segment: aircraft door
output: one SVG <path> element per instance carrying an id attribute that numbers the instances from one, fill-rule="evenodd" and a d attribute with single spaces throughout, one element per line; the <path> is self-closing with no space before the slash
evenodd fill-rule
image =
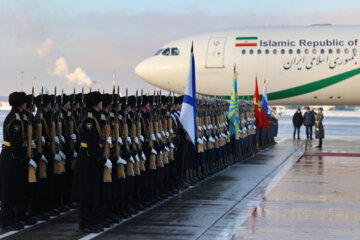
<path id="1" fill-rule="evenodd" d="M 225 68 L 224 63 L 224 53 L 226 41 L 226 37 L 214 37 L 209 39 L 207 50 L 206 63 L 205 67 L 208 68 Z"/>

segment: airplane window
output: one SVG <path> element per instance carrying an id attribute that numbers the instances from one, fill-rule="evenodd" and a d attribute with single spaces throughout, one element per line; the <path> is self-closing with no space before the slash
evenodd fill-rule
<path id="1" fill-rule="evenodd" d="M 163 49 L 159 49 L 155 54 L 156 57 L 157 55 L 162 54 L 160 53 L 164 50 Z"/>
<path id="2" fill-rule="evenodd" d="M 313 54 L 317 54 L 317 49 L 314 49 L 312 50 Z"/>
<path id="3" fill-rule="evenodd" d="M 273 49 L 273 54 L 277 54 L 277 49 Z"/>
<path id="4" fill-rule="evenodd" d="M 285 54 L 285 50 L 283 49 L 281 49 L 281 54 Z"/>
<path id="5" fill-rule="evenodd" d="M 305 54 L 309 54 L 309 49 L 305 49 L 304 53 L 305 51 Z"/>
<path id="6" fill-rule="evenodd" d="M 171 49 L 167 48 L 162 52 L 162 55 L 169 56 L 170 52 L 170 50 Z"/>
<path id="7" fill-rule="evenodd" d="M 260 54 L 261 54 L 261 49 L 258 49 L 257 53 Z"/>
<path id="8" fill-rule="evenodd" d="M 301 49 L 297 49 L 297 54 L 301 54 Z"/>
<path id="9" fill-rule="evenodd" d="M 323 50 L 322 48 L 320 51 L 321 54 L 324 54 L 325 52 L 324 48 Z"/>
<path id="10" fill-rule="evenodd" d="M 289 49 L 289 54 L 292 54 L 293 52 L 293 50 L 291 49 Z"/>
<path id="11" fill-rule="evenodd" d="M 266 49 L 265 52 L 265 54 L 269 54 L 269 49 Z"/>
<path id="12" fill-rule="evenodd" d="M 341 52 L 340 48 L 339 50 L 338 48 L 336 51 L 337 54 L 340 54 Z"/>
<path id="13" fill-rule="evenodd" d="M 333 50 L 332 49 L 328 49 L 329 54 L 332 54 L 333 52 Z"/>
<path id="14" fill-rule="evenodd" d="M 252 49 L 248 52 L 252 55 L 254 51 Z"/>
<path id="15" fill-rule="evenodd" d="M 345 54 L 348 54 L 349 52 L 348 48 L 347 47 L 344 51 Z"/>
<path id="16" fill-rule="evenodd" d="M 354 47 L 352 51 L 354 55 L 355 54 L 357 53 L 357 49 L 355 48 Z"/>
<path id="17" fill-rule="evenodd" d="M 179 49 L 177 48 L 172 48 L 171 51 L 171 55 L 174 56 L 178 56 L 179 54 Z"/>
<path id="18" fill-rule="evenodd" d="M 243 56 L 245 53 L 246 55 L 246 50 L 244 48 L 242 51 Z"/>

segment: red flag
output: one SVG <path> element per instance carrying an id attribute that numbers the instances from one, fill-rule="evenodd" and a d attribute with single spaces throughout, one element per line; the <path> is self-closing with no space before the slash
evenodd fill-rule
<path id="1" fill-rule="evenodd" d="M 256 77 L 255 84 L 255 90 L 254 94 L 253 101 L 255 105 L 254 107 L 254 111 L 256 119 L 256 123 L 257 131 L 262 125 L 267 131 L 269 126 L 268 124 L 268 120 L 265 114 L 265 113 L 261 107 L 261 105 L 259 97 L 258 86 L 257 79 Z"/>

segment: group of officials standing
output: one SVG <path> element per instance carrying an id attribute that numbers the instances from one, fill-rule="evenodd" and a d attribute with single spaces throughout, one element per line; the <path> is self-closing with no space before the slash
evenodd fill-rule
<path id="1" fill-rule="evenodd" d="M 218 100 L 197 100 L 197 135 L 196 148 L 189 142 L 179 120 L 183 97 L 165 96 L 158 94 L 120 97 L 119 92 L 114 89 L 112 94 L 102 94 L 98 92 L 91 92 L 87 94 L 55 95 L 41 94 L 35 98 L 22 92 L 14 92 L 8 97 L 12 109 L 4 121 L 3 133 L 4 139 L 0 159 L 0 190 L 1 206 L 0 219 L 1 227 L 11 230 L 20 230 L 26 225 L 32 225 L 41 220 L 45 220 L 77 207 L 79 219 L 79 228 L 85 232 L 97 233 L 108 227 L 177 193 L 183 186 L 192 185 L 239 160 L 244 159 L 255 153 L 258 149 L 274 143 L 277 130 L 277 120 L 270 118 L 270 130 L 256 131 L 253 104 L 245 101 L 240 102 L 240 131 L 234 136 L 230 137 L 227 116 L 228 102 Z"/>
<path id="2" fill-rule="evenodd" d="M 294 125 L 293 139 L 295 139 L 297 133 L 297 139 L 300 139 L 300 129 L 303 124 L 306 128 L 306 133 L 307 139 L 313 140 L 313 128 L 315 125 L 315 138 L 319 139 L 319 144 L 315 147 L 320 148 L 322 148 L 322 140 L 324 137 L 324 130 L 323 121 L 324 117 L 323 112 L 323 108 L 319 107 L 317 112 L 316 114 L 314 110 L 312 110 L 311 111 L 309 107 L 306 107 L 306 112 L 302 115 L 301 109 L 297 109 L 293 116 L 293 127 Z"/>

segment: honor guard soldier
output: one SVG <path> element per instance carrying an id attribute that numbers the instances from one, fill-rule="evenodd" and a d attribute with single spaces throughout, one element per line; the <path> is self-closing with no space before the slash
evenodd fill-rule
<path id="1" fill-rule="evenodd" d="M 17 213 L 24 203 L 24 197 L 26 176 L 26 172 L 30 163 L 33 167 L 37 166 L 34 160 L 29 158 L 27 154 L 27 145 L 25 135 L 26 130 L 21 116 L 26 107 L 26 94 L 22 92 L 13 92 L 9 97 L 9 103 L 12 108 L 10 112 L 5 119 L 3 126 L 3 135 L 4 139 L 0 159 L 1 193 L 1 214 L 0 218 L 2 227 L 8 230 L 21 230 L 24 226 L 19 221 Z"/>
<path id="2" fill-rule="evenodd" d="M 74 176 L 73 199 L 78 204 L 79 224 L 79 228 L 85 232 L 96 233 L 103 231 L 103 228 L 98 226 L 100 223 L 100 211 L 103 205 L 101 193 L 104 173 L 104 166 L 110 170 L 112 169 L 112 164 L 110 160 L 105 157 L 104 150 L 104 141 L 100 126 L 100 111 L 102 108 L 102 98 L 100 92 L 90 92 L 86 98 L 87 113 L 84 117 L 79 128 L 81 145 L 76 162 Z"/>

